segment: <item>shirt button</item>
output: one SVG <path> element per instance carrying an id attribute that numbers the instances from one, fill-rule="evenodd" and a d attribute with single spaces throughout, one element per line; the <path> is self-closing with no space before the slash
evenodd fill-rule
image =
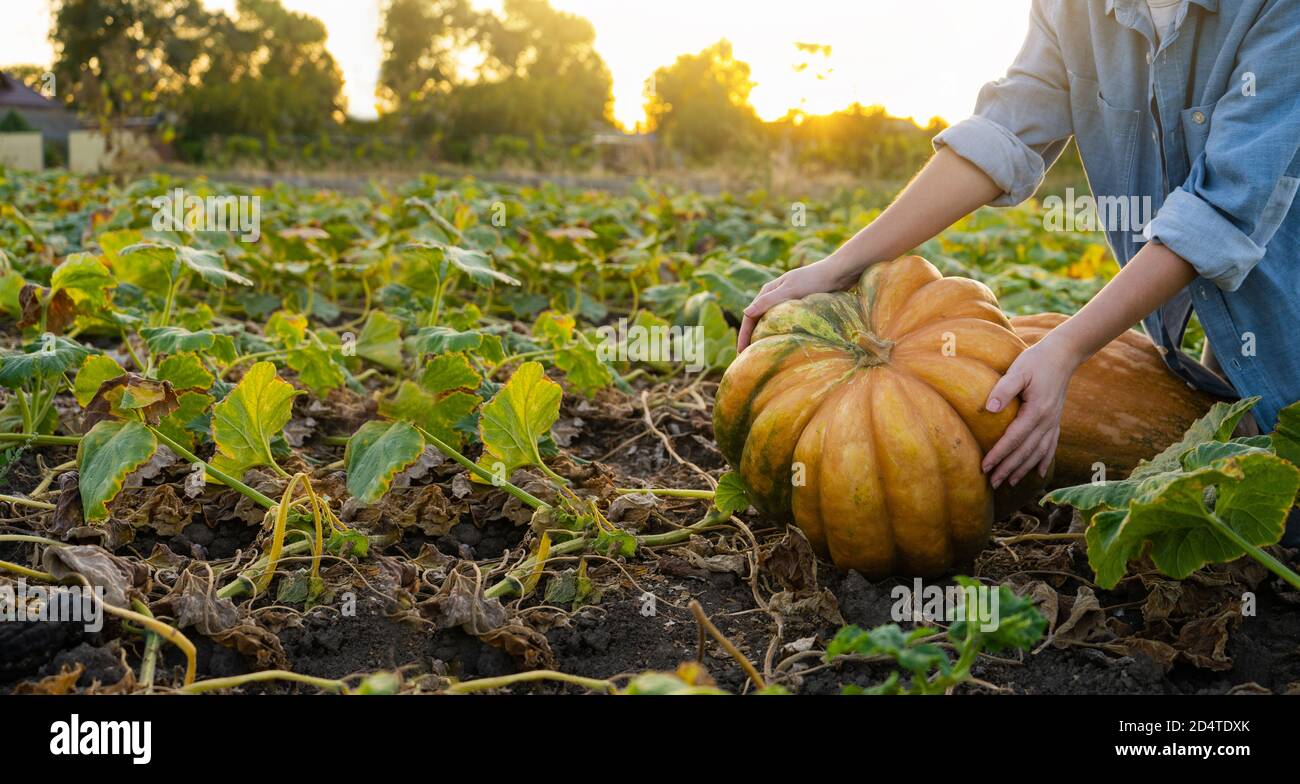
<path id="1" fill-rule="evenodd" d="M 1152 52 L 1148 51 L 1146 55 L 1146 61 L 1149 65 L 1153 63 L 1154 57 Z"/>
<path id="2" fill-rule="evenodd" d="M 1197 124 L 1203 124 L 1206 118 L 1204 113 L 1198 110 L 1193 112 L 1192 116 L 1192 120 Z"/>

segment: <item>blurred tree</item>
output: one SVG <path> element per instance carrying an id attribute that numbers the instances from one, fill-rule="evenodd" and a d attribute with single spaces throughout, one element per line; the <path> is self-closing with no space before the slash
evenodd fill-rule
<path id="1" fill-rule="evenodd" d="M 383 11 L 383 21 L 379 36 L 383 53 L 377 95 L 385 112 L 400 112 L 445 95 L 458 80 L 459 58 L 472 42 L 480 27 L 482 16 L 471 8 L 468 0 L 389 0 Z"/>
<path id="2" fill-rule="evenodd" d="M 280 135 L 298 137 L 314 136 L 343 121 L 342 74 L 325 45 L 327 34 L 323 23 L 311 16 L 286 10 L 278 0 L 239 0 L 235 20 L 218 13 L 211 17 L 202 52 L 206 68 L 194 75 L 176 103 L 183 118 L 182 142 L 192 144 L 210 135 L 247 135 L 264 138 Z"/>
<path id="3" fill-rule="evenodd" d="M 651 83 L 647 85 L 645 110 L 650 129 L 660 134 L 665 144 L 695 162 L 752 151 L 758 141 L 761 124 L 748 100 L 753 84 L 748 63 L 735 59 L 730 41 L 722 40 L 698 53 L 678 56 L 674 64 L 657 69 Z"/>
<path id="4" fill-rule="evenodd" d="M 391 0 L 386 7 L 381 39 L 385 54 L 378 94 L 388 111 L 417 136 L 440 135 L 444 153 L 453 158 L 470 159 L 493 149 L 531 148 L 537 156 L 586 140 L 595 127 L 611 127 L 612 78 L 594 47 L 595 31 L 588 19 L 555 10 L 547 0 L 504 0 L 500 14 L 474 12 L 464 0 Z M 508 142 L 496 142 L 497 137 L 512 137 Z"/>
<path id="5" fill-rule="evenodd" d="M 60 99 L 75 105 L 79 112 L 105 123 L 118 116 L 156 114 L 164 96 L 184 84 L 202 51 L 203 39 L 211 18 L 199 0 L 62 0 L 54 11 L 50 36 L 55 48 L 54 70 Z"/>
<path id="6" fill-rule="evenodd" d="M 207 11 L 200 0 L 61 0 L 53 16 L 51 35 L 56 51 L 54 69 L 60 98 L 106 125 L 118 117 L 168 113 L 176 122 L 179 140 L 192 154 L 207 136 L 241 134 L 265 138 L 272 134 L 311 135 L 342 120 L 342 75 L 325 46 L 325 26 L 312 16 L 287 11 L 278 0 L 238 0 L 236 18 Z"/>

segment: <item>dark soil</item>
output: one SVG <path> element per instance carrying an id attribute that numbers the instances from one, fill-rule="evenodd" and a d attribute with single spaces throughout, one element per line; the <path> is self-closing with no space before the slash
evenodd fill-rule
<path id="1" fill-rule="evenodd" d="M 197 646 L 199 678 L 229 676 L 274 666 L 321 678 L 344 679 L 381 670 L 399 670 L 407 691 L 433 692 L 447 683 L 540 668 L 620 682 L 648 670 L 669 671 L 698 658 L 717 685 L 733 693 L 753 689 L 741 668 L 712 638 L 704 638 L 688 604 L 696 599 L 710 619 L 769 680 L 801 694 L 838 693 L 845 684 L 871 685 L 886 679 L 890 668 L 875 662 L 824 663 L 821 654 L 842 623 L 869 627 L 894 622 L 896 579 L 875 583 L 821 561 L 801 560 L 800 535 L 742 514 L 749 530 L 729 525 L 676 544 L 617 559 L 595 554 L 553 559 L 530 597 L 484 602 L 481 594 L 536 545 L 528 514 L 491 487 L 465 485 L 460 467 L 447 460 L 406 481 L 393 504 L 371 514 L 344 509 L 341 517 L 367 533 L 396 539 L 363 558 L 325 558 L 325 591 L 312 606 L 271 594 L 237 599 L 214 630 L 191 615 L 181 629 Z M 1048 634 L 1033 651 L 1006 657 L 982 656 L 963 692 L 1130 694 L 1300 690 L 1300 608 L 1295 595 L 1250 561 L 1208 568 L 1179 583 L 1138 568 L 1112 592 L 1095 588 L 1081 541 L 1060 535 L 1046 541 L 1014 538 L 1028 533 L 1066 535 L 1077 524 L 1067 511 L 1033 506 L 996 524 L 994 544 L 962 572 L 1033 597 L 1048 620 Z M 606 509 L 616 499 L 615 486 L 706 487 L 696 467 L 716 477 L 726 468 L 713 444 L 708 412 L 712 386 L 706 383 L 665 406 L 662 388 L 646 388 L 648 399 L 604 391 L 592 402 L 567 394 L 556 438 L 565 452 L 552 465 Z M 167 622 L 176 623 L 183 582 L 193 581 L 209 595 L 265 550 L 268 539 L 260 518 L 211 486 L 179 522 L 123 524 L 130 510 L 113 509 L 120 534 L 98 541 L 137 569 L 131 591 Z M 110 618 L 95 635 L 69 624 L 0 622 L 0 691 L 53 689 L 51 676 L 82 667 L 74 688 L 81 691 L 135 691 L 144 647 L 143 637 Z M 664 532 L 699 519 L 706 505 L 693 499 L 661 499 L 647 516 L 634 508 L 614 523 L 642 533 Z M 53 515 L 0 504 L 0 531 L 50 535 Z M 0 479 L 0 493 L 28 493 L 44 475 L 30 449 Z M 544 596 L 583 561 L 594 592 L 580 603 Z M 323 467 L 343 454 L 313 437 L 333 433 L 321 416 L 301 450 L 309 461 Z M 157 691 L 179 686 L 184 660 L 174 647 L 164 644 L 155 682 Z M 0 559 L 35 566 L 36 545 L 0 544 Z M 545 682 L 515 686 L 514 690 L 541 693 L 583 691 L 575 686 Z M 338 505 L 347 495 L 321 467 L 317 481 Z M 298 684 L 261 684 L 246 691 L 315 692 Z M 148 486 L 183 482 L 183 466 L 146 482 Z M 297 557 L 280 564 L 280 581 L 310 562 Z M 46 467 L 70 459 L 69 450 L 43 450 Z M 646 409 L 681 461 L 645 426 Z M 1295 564 L 1296 552 L 1273 548 L 1273 553 Z"/>

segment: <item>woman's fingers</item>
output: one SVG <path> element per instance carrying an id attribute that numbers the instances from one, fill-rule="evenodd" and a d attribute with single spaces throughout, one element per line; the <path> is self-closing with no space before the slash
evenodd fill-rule
<path id="1" fill-rule="evenodd" d="M 748 347 L 754 329 L 757 323 L 757 318 L 748 315 L 744 315 L 738 334 L 737 347 L 737 352 L 741 353 Z"/>
<path id="2" fill-rule="evenodd" d="M 1059 425 L 1053 429 L 1051 441 L 1045 453 L 1042 457 L 1037 468 L 1038 472 L 1041 477 L 1046 478 L 1054 457 L 1059 440 L 1060 434 L 1060 428 Z"/>
<path id="3" fill-rule="evenodd" d="M 1028 385 L 1030 377 L 1017 366 L 1021 360 L 1017 359 L 990 392 L 985 404 L 987 410 L 994 413 L 1001 411 L 1010 401 L 1015 399 Z"/>
<path id="4" fill-rule="evenodd" d="M 784 275 L 769 282 L 762 287 L 759 294 L 743 312 L 742 324 L 738 334 L 737 351 L 742 352 L 748 347 L 754 329 L 759 319 L 765 312 L 786 299 L 790 298 L 789 294 L 784 294 L 781 290 L 786 279 Z"/>
<path id="5" fill-rule="evenodd" d="M 1044 453 L 1050 454 L 1049 450 L 1052 445 L 1056 428 L 1048 428 L 1033 444 L 1032 448 L 1024 453 L 1023 457 L 1010 475 L 1009 481 L 1010 485 L 1015 486 L 1042 462 Z M 1030 446 L 1027 442 L 1026 447 Z"/>
<path id="6" fill-rule="evenodd" d="M 1007 449 L 990 473 L 990 481 L 996 489 L 1036 453 L 1045 430 L 1043 421 L 1030 406 L 1025 406 L 1017 421 L 1022 417 L 1026 420 L 1013 449 Z"/>
<path id="7" fill-rule="evenodd" d="M 996 487 L 1000 482 L 1000 478 L 1004 478 L 1007 472 L 1001 470 L 1002 464 L 1025 445 L 1038 429 L 1039 421 L 1031 407 L 1026 404 L 1020 411 L 999 440 L 985 456 L 981 466 L 984 472 L 990 474 Z"/>

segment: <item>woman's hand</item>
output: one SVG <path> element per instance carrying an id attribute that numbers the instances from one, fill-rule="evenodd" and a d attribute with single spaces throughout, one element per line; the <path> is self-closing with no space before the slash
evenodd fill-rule
<path id="1" fill-rule="evenodd" d="M 1053 339 L 1055 333 L 1050 333 L 1043 340 L 1022 352 L 992 390 L 985 406 L 991 412 L 1002 411 L 1018 394 L 1023 402 L 1016 417 L 1002 437 L 987 454 L 982 463 L 983 472 L 990 474 L 992 486 L 996 488 L 1008 480 L 1014 486 L 1035 467 L 1041 476 L 1046 476 L 1056 450 L 1068 383 L 1081 361 L 1077 352 L 1068 346 L 1063 338 Z"/>
<path id="2" fill-rule="evenodd" d="M 760 317 L 771 308 L 784 301 L 801 298 L 814 293 L 844 290 L 850 287 L 857 279 L 857 274 L 850 269 L 846 271 L 846 266 L 837 256 L 833 255 L 806 266 L 790 270 L 763 286 L 759 294 L 744 311 L 744 317 L 738 334 L 737 351 L 742 353 L 749 344 L 754 329 Z"/>

